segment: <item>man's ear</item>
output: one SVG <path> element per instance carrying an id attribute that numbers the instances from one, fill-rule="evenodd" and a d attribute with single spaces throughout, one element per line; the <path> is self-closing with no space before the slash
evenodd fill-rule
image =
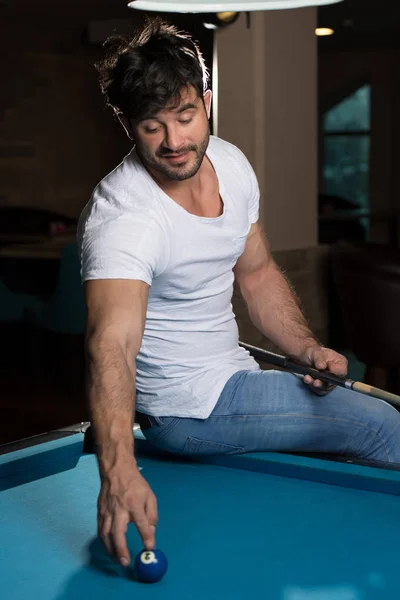
<path id="1" fill-rule="evenodd" d="M 117 117 L 119 121 L 124 129 L 129 139 L 134 140 L 133 132 L 131 124 L 129 120 L 121 114 L 118 114 Z"/>
<path id="2" fill-rule="evenodd" d="M 204 104 L 205 106 L 208 119 L 210 119 L 211 115 L 212 92 L 210 89 L 209 89 L 204 93 L 203 98 Z"/>

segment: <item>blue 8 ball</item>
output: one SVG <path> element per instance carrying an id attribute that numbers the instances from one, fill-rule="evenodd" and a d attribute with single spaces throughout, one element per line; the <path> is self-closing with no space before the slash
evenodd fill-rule
<path id="1" fill-rule="evenodd" d="M 134 566 L 136 576 L 138 580 L 142 582 L 153 583 L 162 579 L 167 570 L 168 562 L 164 553 L 161 550 L 155 549 L 151 551 L 143 550 L 136 556 Z"/>

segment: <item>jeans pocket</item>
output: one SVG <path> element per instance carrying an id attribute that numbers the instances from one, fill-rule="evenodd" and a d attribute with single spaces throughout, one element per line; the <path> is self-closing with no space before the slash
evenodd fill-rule
<path id="1" fill-rule="evenodd" d="M 183 451 L 184 454 L 192 455 L 194 454 L 201 455 L 224 454 L 232 454 L 245 453 L 245 448 L 228 444 L 207 440 L 201 440 L 197 438 L 188 436 Z"/>

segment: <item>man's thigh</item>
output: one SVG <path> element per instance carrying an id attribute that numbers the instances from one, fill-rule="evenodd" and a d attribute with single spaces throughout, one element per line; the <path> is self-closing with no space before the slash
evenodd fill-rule
<path id="1" fill-rule="evenodd" d="M 227 382 L 214 410 L 208 419 L 166 419 L 157 434 L 154 430 L 150 435 L 156 445 L 167 450 L 188 454 L 200 454 L 233 453 L 255 451 L 283 451 L 331 453 L 342 455 L 361 456 L 367 453 L 366 448 L 375 447 L 380 459 L 387 460 L 387 453 L 381 443 L 379 432 L 384 421 L 393 420 L 400 426 L 400 417 L 396 410 L 383 402 L 342 388 L 336 388 L 325 396 L 318 396 L 296 376 L 286 372 L 272 371 L 242 371 L 236 374 Z"/>

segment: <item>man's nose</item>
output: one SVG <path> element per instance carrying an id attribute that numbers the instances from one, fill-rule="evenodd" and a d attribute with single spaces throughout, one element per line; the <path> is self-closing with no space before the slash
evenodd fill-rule
<path id="1" fill-rule="evenodd" d="M 173 152 L 179 152 L 179 150 L 184 148 L 184 140 L 182 134 L 178 130 L 178 128 L 174 127 L 170 127 L 166 129 L 165 142 L 166 147 Z"/>

